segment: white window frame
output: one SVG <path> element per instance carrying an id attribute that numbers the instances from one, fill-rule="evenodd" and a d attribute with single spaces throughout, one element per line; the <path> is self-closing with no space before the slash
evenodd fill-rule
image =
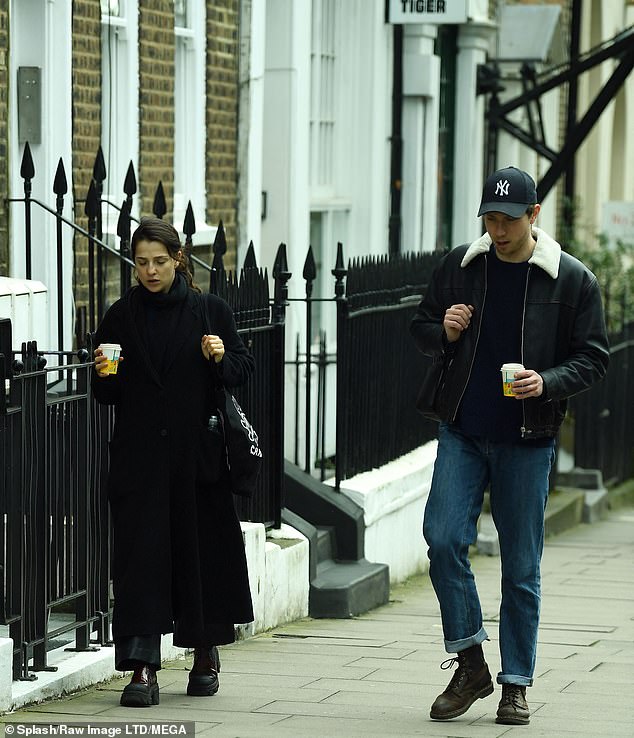
<path id="1" fill-rule="evenodd" d="M 52 188 L 59 160 L 62 159 L 68 187 L 64 200 L 63 216 L 72 217 L 73 205 L 72 132 L 72 17 L 70 3 L 43 3 L 38 0 L 12 0 L 9 4 L 9 69 L 8 108 L 9 144 L 7 157 L 9 193 L 13 197 L 24 197 L 24 183 L 20 175 L 24 145 L 18 142 L 18 104 L 17 75 L 20 66 L 33 66 L 41 69 L 41 139 L 39 143 L 29 142 L 35 168 L 31 196 L 51 206 L 56 203 Z M 66 226 L 62 230 L 63 315 L 57 315 L 58 268 L 55 245 L 56 233 L 55 219 L 35 205 L 31 209 L 32 255 L 32 277 L 34 290 L 41 298 L 40 289 L 44 285 L 47 304 L 42 314 L 32 313 L 23 316 L 24 324 L 14 326 L 14 347 L 18 348 L 21 341 L 36 339 L 43 350 L 57 348 L 58 321 L 64 321 L 64 349 L 72 349 L 74 321 L 72 233 Z M 20 280 L 25 279 L 25 234 L 24 213 L 19 204 L 13 204 L 9 225 L 9 253 L 10 275 Z M 28 322 L 28 333 L 20 331 Z"/>
<path id="2" fill-rule="evenodd" d="M 311 85 L 310 108 L 310 179 L 312 196 L 322 198 L 333 196 L 336 190 L 335 152 L 337 128 L 336 112 L 338 108 L 336 99 L 337 89 L 337 30 L 336 17 L 338 13 L 336 0 L 313 0 L 312 7 L 311 40 Z"/>
<path id="3" fill-rule="evenodd" d="M 102 128 L 101 144 L 107 173 L 102 197 L 120 207 L 125 197 L 123 186 L 128 167 L 132 161 L 138 179 L 139 143 L 139 71 L 138 48 L 138 0 L 119 0 L 120 15 L 116 16 L 101 14 L 102 43 L 102 88 L 101 92 L 102 106 L 101 118 Z M 104 203 L 103 214 L 103 234 L 116 234 L 118 210 Z M 138 197 L 134 199 L 133 214 L 138 215 Z"/>
<path id="4" fill-rule="evenodd" d="M 196 232 L 193 239 L 194 244 L 210 244 L 213 240 L 216 228 L 208 225 L 206 221 L 206 7 L 204 0 L 187 0 L 187 27 L 175 26 L 175 88 L 174 96 L 175 114 L 174 137 L 174 207 L 173 218 L 175 227 L 181 232 L 187 205 L 190 200 L 196 221 Z"/>

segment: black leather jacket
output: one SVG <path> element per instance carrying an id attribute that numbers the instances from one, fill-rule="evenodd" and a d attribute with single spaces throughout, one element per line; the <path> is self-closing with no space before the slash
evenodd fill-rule
<path id="1" fill-rule="evenodd" d="M 556 434 L 565 416 L 567 398 L 587 389 L 605 374 L 609 361 L 609 350 L 600 292 L 596 277 L 579 261 L 563 251 L 557 242 L 540 229 L 532 228 L 538 243 L 529 262 L 522 325 L 522 365 L 537 372 L 543 377 L 544 389 L 542 396 L 523 400 L 522 438 L 552 437 Z M 487 292 L 486 265 L 491 239 L 486 233 L 479 240 L 452 250 L 436 267 L 426 294 L 420 303 L 410 329 L 419 349 L 435 361 L 444 361 L 447 367 L 437 404 L 438 416 L 445 422 L 454 422 L 469 377 L 478 342 L 480 323 Z M 474 305 L 474 317 L 469 327 L 455 343 L 447 343 L 443 322 L 446 309 L 455 304 Z"/>

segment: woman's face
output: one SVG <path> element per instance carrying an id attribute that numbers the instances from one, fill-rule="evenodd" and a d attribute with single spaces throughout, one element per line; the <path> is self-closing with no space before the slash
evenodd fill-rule
<path id="1" fill-rule="evenodd" d="M 137 245 L 134 259 L 135 265 L 140 283 L 148 290 L 155 293 L 168 293 L 174 280 L 177 262 L 170 254 L 165 244 L 157 241 L 140 240 Z"/>

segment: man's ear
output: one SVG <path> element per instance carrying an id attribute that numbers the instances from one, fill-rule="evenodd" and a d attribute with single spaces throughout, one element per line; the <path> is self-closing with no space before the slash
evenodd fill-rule
<path id="1" fill-rule="evenodd" d="M 533 225 L 541 209 L 541 208 L 540 204 L 534 204 L 533 214 L 530 220 L 530 224 Z"/>

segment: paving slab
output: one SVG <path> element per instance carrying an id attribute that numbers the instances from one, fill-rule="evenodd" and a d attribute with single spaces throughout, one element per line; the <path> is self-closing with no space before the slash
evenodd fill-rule
<path id="1" fill-rule="evenodd" d="M 452 672 L 439 668 L 445 658 L 438 605 L 427 576 L 415 577 L 392 590 L 390 603 L 365 615 L 341 620 L 307 618 L 222 648 L 221 691 L 211 698 L 190 698 L 185 693 L 191 657 L 167 663 L 159 674 L 161 704 L 137 711 L 119 706 L 119 696 L 128 679 L 123 677 L 64 698 L 30 706 L 0 718 L 3 723 L 54 723 L 195 721 L 197 736 L 216 738 L 332 738 L 430 736 L 498 738 L 520 736 L 557 738 L 609 736 L 634 738 L 634 601 L 634 508 L 620 508 L 603 521 L 582 525 L 547 540 L 542 571 L 543 599 L 535 683 L 527 694 L 532 711 L 530 727 L 497 725 L 494 720 L 501 688 L 485 700 L 478 700 L 466 714 L 452 721 L 436 722 L 429 719 L 429 705 L 446 684 Z M 498 615 L 500 600 L 500 564 L 498 558 L 476 555 L 473 560 L 489 641 L 483 645 L 492 674 L 499 670 Z"/>

